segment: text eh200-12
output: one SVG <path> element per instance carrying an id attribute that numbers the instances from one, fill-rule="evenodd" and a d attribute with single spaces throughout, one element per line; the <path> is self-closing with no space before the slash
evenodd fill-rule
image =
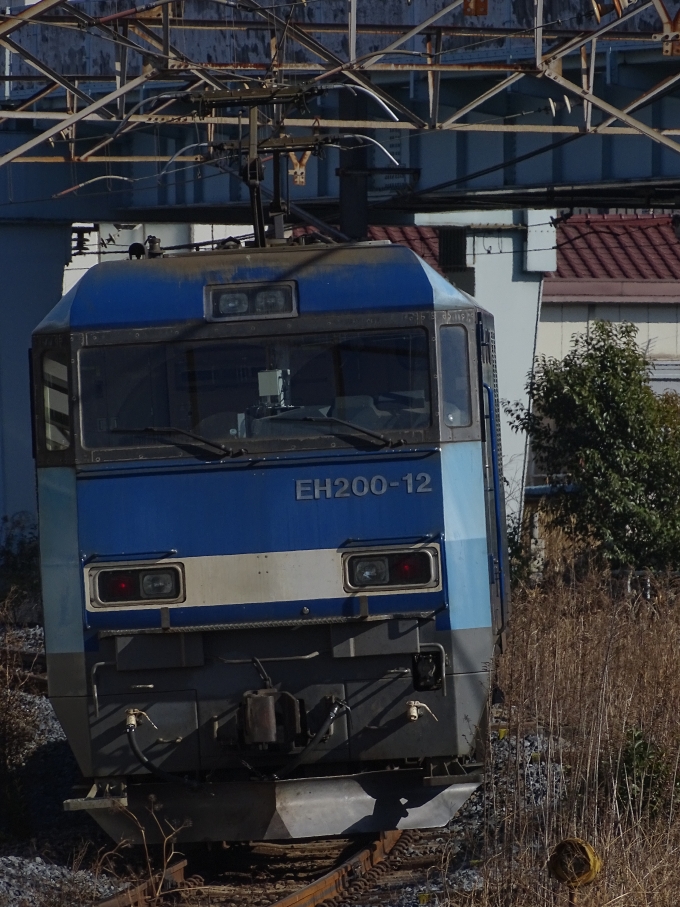
<path id="1" fill-rule="evenodd" d="M 427 493 L 432 491 L 430 474 L 422 472 L 416 474 L 408 473 L 399 480 L 389 480 L 383 476 L 377 475 L 370 478 L 359 476 L 349 479 L 344 477 L 319 479 L 295 479 L 295 499 L 299 501 L 326 499 L 334 499 L 356 497 L 364 497 L 370 494 L 380 496 L 386 493 L 391 489 L 405 489 L 408 494 L 415 493 Z"/>

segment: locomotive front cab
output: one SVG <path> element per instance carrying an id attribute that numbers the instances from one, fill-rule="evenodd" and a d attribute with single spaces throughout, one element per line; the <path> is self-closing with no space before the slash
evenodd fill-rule
<path id="1" fill-rule="evenodd" d="M 489 665 L 504 625 L 507 607 L 504 519 L 491 317 L 408 250 L 383 243 L 340 247 L 251 249 L 95 267 L 34 333 L 32 360 L 49 695 L 90 788 L 66 803 L 68 808 L 86 809 L 117 839 L 135 832 L 118 801 L 146 822 L 148 797 L 155 795 L 169 821 L 189 819 L 183 840 L 281 839 L 445 824 L 480 782 L 475 739 L 488 694 Z"/>

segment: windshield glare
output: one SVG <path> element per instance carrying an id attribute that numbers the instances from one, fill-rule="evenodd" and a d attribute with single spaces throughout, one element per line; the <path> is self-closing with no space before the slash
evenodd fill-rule
<path id="1" fill-rule="evenodd" d="M 421 328 L 395 331 L 353 332 L 194 342 L 84 348 L 79 358 L 82 408 L 83 446 L 90 448 L 157 445 L 169 441 L 142 433 L 148 427 L 177 427 L 222 443 L 237 439 L 304 439 L 341 433 L 343 428 L 332 419 L 341 419 L 374 432 L 426 429 L 431 423 L 428 334 Z M 310 419 L 329 419 L 324 424 L 305 420 Z"/>

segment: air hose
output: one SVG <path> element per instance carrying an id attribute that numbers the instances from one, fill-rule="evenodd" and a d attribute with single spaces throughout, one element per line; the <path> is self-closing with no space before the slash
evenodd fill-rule
<path id="1" fill-rule="evenodd" d="M 181 784 L 189 787 L 194 790 L 198 789 L 198 784 L 168 772 L 158 767 L 147 758 L 140 748 L 135 735 L 139 722 L 139 717 L 144 716 L 153 726 L 153 723 L 144 712 L 136 709 L 128 709 L 126 713 L 126 734 L 131 751 L 138 761 L 152 774 L 162 780 Z"/>
<path id="2" fill-rule="evenodd" d="M 349 712 L 349 706 L 343 701 L 337 700 L 333 704 L 326 718 L 314 736 L 300 753 L 286 765 L 272 776 L 274 781 L 286 777 L 306 761 L 307 756 L 319 743 L 325 736 L 333 723 L 345 711 Z"/>

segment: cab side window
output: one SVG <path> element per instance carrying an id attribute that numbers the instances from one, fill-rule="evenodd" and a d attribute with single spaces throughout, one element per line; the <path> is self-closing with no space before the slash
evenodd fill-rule
<path id="1" fill-rule="evenodd" d="M 68 449 L 71 445 L 70 397 L 69 388 L 69 377 L 68 370 L 69 366 L 68 353 L 64 351 L 49 351 L 44 354 L 42 360 L 43 400 L 43 407 L 46 450 L 51 451 L 62 451 Z"/>
<path id="2" fill-rule="evenodd" d="M 440 328 L 441 372 L 442 387 L 441 392 L 444 424 L 451 428 L 469 426 L 472 420 L 467 331 L 463 325 L 444 325 Z"/>

